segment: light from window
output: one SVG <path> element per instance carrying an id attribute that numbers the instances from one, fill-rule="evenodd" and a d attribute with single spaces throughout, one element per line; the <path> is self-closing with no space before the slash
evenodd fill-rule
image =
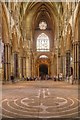
<path id="1" fill-rule="evenodd" d="M 43 33 L 42 33 L 38 36 L 37 41 L 37 51 L 44 52 L 45 52 L 49 51 L 50 43 L 49 44 L 49 39 L 47 35 Z"/>
<path id="2" fill-rule="evenodd" d="M 46 55 L 42 55 L 38 58 L 48 58 Z"/>
<path id="3" fill-rule="evenodd" d="M 46 22 L 43 21 L 39 23 L 39 27 L 41 30 L 45 30 L 47 27 L 47 26 Z"/>

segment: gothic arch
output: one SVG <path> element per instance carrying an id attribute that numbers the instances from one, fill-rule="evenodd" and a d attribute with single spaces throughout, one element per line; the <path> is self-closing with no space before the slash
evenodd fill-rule
<path id="1" fill-rule="evenodd" d="M 2 39 L 3 43 L 9 43 L 9 39 L 10 41 L 9 36 L 9 27 L 8 18 L 6 10 L 4 3 L 2 3 Z"/>
<path id="2" fill-rule="evenodd" d="M 49 58 L 47 59 L 51 59 L 51 54 L 49 53 L 41 52 L 43 53 L 38 53 L 36 54 L 35 52 L 34 58 L 36 63 L 37 59 L 40 59 L 38 58 L 42 55 L 45 55 Z"/>
<path id="3" fill-rule="evenodd" d="M 37 56 L 37 58 L 35 62 L 35 70 L 36 71 L 35 74 L 36 76 L 40 76 L 40 71 L 39 71 L 40 67 L 42 64 L 43 66 L 46 65 L 47 66 L 47 71 L 49 75 L 51 75 L 51 61 L 50 61 L 50 58 L 49 55 L 44 54 L 44 55 L 46 55 L 48 58 L 43 58 L 42 59 L 40 58 L 41 55 Z M 43 54 L 42 54 L 43 55 Z"/>
<path id="4" fill-rule="evenodd" d="M 74 26 L 75 24 L 74 29 L 74 40 L 77 41 L 78 41 L 78 37 L 80 30 L 79 32 L 80 28 L 80 1 L 77 8 L 77 10 L 75 20 Z"/>
<path id="5" fill-rule="evenodd" d="M 46 8 L 48 12 L 46 13 L 49 15 L 46 15 L 51 19 L 52 19 L 53 24 L 54 28 L 53 26 L 52 29 L 56 29 L 56 34 L 58 30 L 57 27 L 57 22 L 54 22 L 58 20 L 58 13 L 55 12 L 56 11 L 56 7 L 54 3 L 54 11 L 52 9 L 52 4 L 48 3 L 44 3 L 45 5 L 42 4 L 42 2 L 38 3 L 40 4 L 34 3 L 29 3 L 26 9 L 25 15 L 24 15 L 23 19 L 24 25 L 25 23 L 27 27 L 26 28 L 26 36 L 27 40 L 30 40 L 31 38 L 32 31 L 34 35 L 34 24 L 36 24 L 37 23 L 39 18 L 38 17 L 40 13 L 38 12 L 40 11 L 42 10 L 40 10 L 42 5 L 46 7 L 44 8 Z M 49 13 L 50 13 L 52 17 L 50 18 Z M 31 32 L 31 26 L 33 28 Z M 53 33 L 55 34 L 55 30 L 53 30 L 54 32 Z"/>

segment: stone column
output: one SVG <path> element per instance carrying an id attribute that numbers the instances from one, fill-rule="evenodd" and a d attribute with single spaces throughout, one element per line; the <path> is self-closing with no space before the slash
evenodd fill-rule
<path id="1" fill-rule="evenodd" d="M 27 60 L 27 73 L 28 77 L 31 77 L 31 56 L 29 52 Z"/>
<path id="2" fill-rule="evenodd" d="M 62 73 L 61 72 L 61 56 L 58 56 L 58 74 Z"/>
<path id="3" fill-rule="evenodd" d="M 66 59 L 65 55 L 62 54 L 60 57 L 60 73 L 64 74 L 63 75 L 63 80 L 66 76 L 66 71 L 65 73 L 66 66 L 65 68 L 66 64 Z"/>
<path id="4" fill-rule="evenodd" d="M 26 77 L 26 57 L 24 57 L 24 77 Z"/>
<path id="5" fill-rule="evenodd" d="M 53 59 L 54 69 L 54 75 L 57 75 L 57 55 L 54 55 L 54 61 Z"/>
<path id="6" fill-rule="evenodd" d="M 23 74 L 23 57 L 21 57 L 21 77 L 22 79 L 24 75 Z"/>
<path id="7" fill-rule="evenodd" d="M 63 79 L 67 78 L 66 77 L 66 55 L 64 55 L 63 58 Z"/>
<path id="8" fill-rule="evenodd" d="M 51 75 L 53 78 L 54 71 L 54 67 L 53 60 L 54 56 L 52 54 L 51 61 Z M 49 73 L 49 72 L 48 71 L 48 73 Z"/>
<path id="9" fill-rule="evenodd" d="M 35 78 L 36 76 L 36 66 L 37 68 L 35 60 L 35 55 L 34 57 L 34 61 L 33 65 L 34 67 L 33 66 L 34 73 Z"/>
<path id="10" fill-rule="evenodd" d="M 26 57 L 23 57 L 23 76 L 26 77 Z"/>
<path id="11" fill-rule="evenodd" d="M 29 72 L 29 76 L 31 76 L 31 70 L 32 72 L 31 65 L 31 55 L 29 55 L 29 62 L 28 60 L 29 66 L 28 65 L 29 69 L 28 68 Z"/>
<path id="12" fill-rule="evenodd" d="M 11 64 L 10 59 L 11 55 L 10 57 L 11 53 L 11 47 L 9 43 L 5 43 L 4 46 L 4 60 L 3 65 L 4 63 L 3 68 L 4 66 L 4 72 L 3 77 L 4 75 L 4 81 L 8 81 L 10 79 L 11 69 Z"/>
<path id="13" fill-rule="evenodd" d="M 18 68 L 19 70 L 18 61 L 18 52 L 14 52 L 13 55 L 14 53 L 14 77 L 17 78 L 19 77 L 19 73 Z"/>
<path id="14" fill-rule="evenodd" d="M 30 66 L 31 70 L 30 68 L 31 74 L 31 78 L 33 75 L 33 57 L 31 52 L 30 59 Z"/>
<path id="15" fill-rule="evenodd" d="M 28 77 L 28 55 L 26 58 L 26 77 Z"/>
<path id="16" fill-rule="evenodd" d="M 22 78 L 21 71 L 21 59 L 20 52 L 19 50 L 18 61 L 18 65 L 20 66 L 18 66 L 19 78 Z"/>
<path id="17" fill-rule="evenodd" d="M 66 77 L 70 77 L 70 50 L 67 50 L 66 53 Z"/>
<path id="18" fill-rule="evenodd" d="M 32 77 L 34 77 L 34 69 L 35 71 L 34 66 L 35 66 L 34 62 L 34 58 L 32 58 Z"/>
<path id="19" fill-rule="evenodd" d="M 38 65 L 38 69 L 37 67 L 38 73 L 38 78 L 39 76 L 39 63 Z"/>
<path id="20" fill-rule="evenodd" d="M 26 75 L 26 57 L 21 57 L 21 75 L 23 78 L 23 75 L 25 79 Z"/>
<path id="21" fill-rule="evenodd" d="M 60 70 L 61 73 L 63 73 L 63 59 L 64 61 L 62 54 L 60 57 L 61 59 Z"/>
<path id="22" fill-rule="evenodd" d="M 74 68 L 73 73 L 75 82 L 77 80 L 79 80 L 80 83 L 80 41 L 75 41 L 73 44 L 73 58 L 74 64 Z"/>

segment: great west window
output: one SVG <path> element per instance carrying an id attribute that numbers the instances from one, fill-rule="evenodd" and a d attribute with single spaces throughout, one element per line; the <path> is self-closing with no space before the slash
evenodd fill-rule
<path id="1" fill-rule="evenodd" d="M 38 36 L 37 41 L 37 45 L 36 43 L 37 47 L 37 51 L 44 52 L 48 52 L 50 48 L 50 46 L 49 37 L 44 33 L 42 33 Z"/>

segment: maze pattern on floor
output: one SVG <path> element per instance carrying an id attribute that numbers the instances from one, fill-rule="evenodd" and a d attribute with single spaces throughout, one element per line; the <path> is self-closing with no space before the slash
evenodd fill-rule
<path id="1" fill-rule="evenodd" d="M 10 99 L 6 98 L 2 100 L 2 117 L 11 118 L 31 118 L 29 117 L 36 118 L 46 118 L 63 117 L 78 117 L 78 115 L 80 112 L 79 110 L 80 106 L 80 100 L 77 98 L 65 97 L 57 96 L 53 94 L 52 95 L 50 91 L 48 90 L 50 89 L 39 89 L 37 95 L 29 96 L 21 98 L 16 98 Z"/>

